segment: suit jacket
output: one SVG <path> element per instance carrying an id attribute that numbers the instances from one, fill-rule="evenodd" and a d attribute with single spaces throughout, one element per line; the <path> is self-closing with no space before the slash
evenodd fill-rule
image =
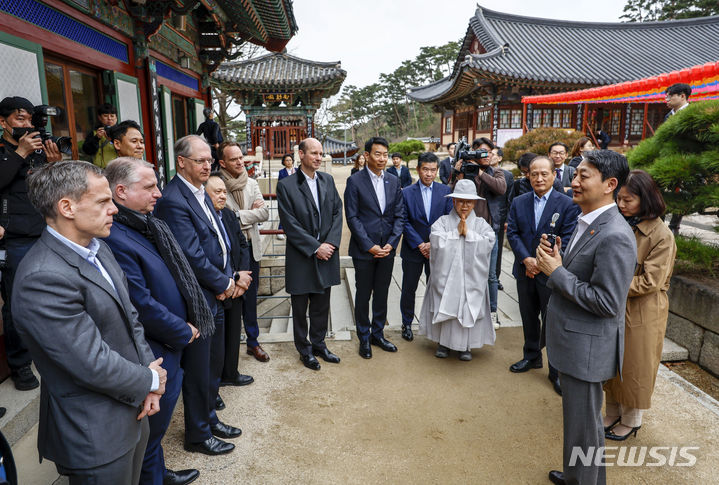
<path id="1" fill-rule="evenodd" d="M 226 291 L 231 273 L 231 264 L 224 265 L 221 246 L 218 238 L 223 236 L 217 234 L 206 214 L 191 191 L 177 174 L 167 185 L 163 192 L 163 197 L 158 200 L 154 211 L 156 216 L 162 219 L 167 223 L 184 252 L 197 279 L 204 292 L 212 311 L 216 312 L 218 305 L 215 296 Z M 205 202 L 210 210 L 219 229 L 221 222 L 214 212 L 212 203 L 209 197 L 205 192 Z M 228 263 L 231 257 L 228 253 Z"/>
<path id="2" fill-rule="evenodd" d="M 401 257 L 409 261 L 422 262 L 427 260 L 418 249 L 419 244 L 429 241 L 432 224 L 440 217 L 449 213 L 453 206 L 452 199 L 444 196 L 452 192 L 448 186 L 436 182 L 432 182 L 432 197 L 430 205 L 430 216 L 428 221 L 421 192 L 423 182 L 419 181 L 402 191 L 405 208 L 404 237 L 402 241 Z"/>
<path id="3" fill-rule="evenodd" d="M 579 207 L 572 200 L 556 190 L 552 190 L 546 203 L 536 230 L 535 227 L 534 200 L 534 191 L 520 195 L 512 202 L 507 220 L 507 239 L 513 251 L 515 257 L 512 273 L 515 278 L 524 277 L 526 268 L 522 261 L 528 257 L 536 257 L 536 249 L 543 233 L 548 234 L 552 232 L 550 225 L 553 213 L 561 214 L 555 225 L 554 234 L 561 237 L 562 243 L 565 247 L 577 224 L 577 218 L 581 212 Z M 547 278 L 542 272 L 534 277 L 545 285 Z"/>
<path id="4" fill-rule="evenodd" d="M 319 206 L 318 211 L 304 175 L 299 171 L 277 183 L 277 195 L 279 216 L 287 238 L 286 251 L 286 291 L 291 294 L 323 293 L 326 288 L 340 284 L 339 251 L 343 227 L 342 212 L 342 202 L 334 184 L 334 180 L 328 173 L 314 172 L 317 179 Z M 328 261 L 319 260 L 314 254 L 323 242 L 333 245 L 336 250 Z"/>
<path id="5" fill-rule="evenodd" d="M 105 240 L 126 276 L 131 300 L 138 312 L 138 317 L 143 326 L 146 337 L 155 355 L 163 357 L 168 366 L 179 366 L 182 349 L 189 343 L 192 333 L 187 323 L 186 304 L 169 269 L 163 260 L 155 245 L 137 231 L 118 222 L 114 222 L 109 236 Z"/>
<path id="6" fill-rule="evenodd" d="M 97 257 L 113 281 L 114 288 L 95 267 L 46 230 L 18 266 L 12 300 L 14 321 L 42 377 L 39 418 L 38 447 L 40 455 L 66 467 L 84 469 L 103 465 L 118 458 L 137 445 L 141 431 L 140 421 L 136 419 L 143 401 L 152 386 L 152 374 L 148 366 L 154 359 L 130 299 L 124 274 L 106 244 L 101 241 Z"/>
<path id="7" fill-rule="evenodd" d="M 404 188 L 408 186 L 412 185 L 412 178 L 408 168 L 402 164 L 400 167 L 400 172 L 398 175 L 396 167 L 392 166 L 386 169 L 386 172 L 392 174 L 400 179 L 401 187 Z"/>
<path id="8" fill-rule="evenodd" d="M 439 165 L 439 175 L 440 179 L 443 184 L 448 184 L 452 173 L 454 160 L 449 157 L 447 157 L 441 161 Z"/>
<path id="9" fill-rule="evenodd" d="M 278 173 L 278 181 L 281 180 L 286 177 L 289 176 L 287 168 L 282 168 Z M 297 172 L 298 168 L 295 168 L 295 173 Z"/>
<path id="10" fill-rule="evenodd" d="M 354 258 L 369 260 L 374 258 L 368 251 L 374 245 L 384 246 L 389 243 L 393 249 L 390 256 L 394 256 L 398 244 L 404 228 L 404 205 L 398 177 L 384 176 L 385 200 L 385 211 L 381 212 L 375 190 L 369 175 L 370 171 L 366 169 L 358 172 L 347 179 L 344 195 L 345 214 L 351 234 L 348 254 Z"/>
<path id="11" fill-rule="evenodd" d="M 506 221 L 509 208 L 509 198 L 510 200 L 514 181 L 513 175 L 509 172 L 500 168 L 494 168 L 495 172 L 500 172 L 504 178 L 506 187 L 504 193 L 500 194 L 496 194 L 489 191 L 487 195 L 487 200 L 492 220 L 492 227 L 495 232 L 499 231 L 505 222 Z"/>
<path id="12" fill-rule="evenodd" d="M 243 233 L 239 222 L 233 211 L 226 207 L 221 210 L 221 221 L 230 240 L 231 246 L 230 253 L 231 265 L 233 272 L 250 270 L 250 259 L 249 246 Z M 260 276 L 252 274 L 252 278 L 254 279 Z"/>
<path id="13" fill-rule="evenodd" d="M 550 363 L 561 372 L 587 382 L 600 382 L 613 378 L 622 367 L 624 346 L 625 312 L 627 297 L 637 261 L 637 251 L 634 233 L 614 205 L 598 216 L 563 258 L 563 266 L 556 269 L 549 278 L 547 285 L 552 291 L 547 310 L 546 342 Z"/>
<path id="14" fill-rule="evenodd" d="M 577 169 L 569 165 L 564 164 L 562 172 L 561 183 L 563 187 L 570 187 L 576 170 Z"/>

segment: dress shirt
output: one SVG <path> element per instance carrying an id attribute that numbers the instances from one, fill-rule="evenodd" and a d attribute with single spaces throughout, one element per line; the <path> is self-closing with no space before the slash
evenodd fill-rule
<path id="1" fill-rule="evenodd" d="M 49 225 L 47 227 L 48 232 L 62 243 L 78 254 L 82 258 L 92 265 L 100 272 L 104 279 L 108 281 L 115 291 L 117 292 L 116 288 L 109 274 L 97 257 L 97 253 L 101 245 L 96 238 L 92 239 L 88 247 L 84 247 L 72 241 L 59 233 Z M 150 391 L 155 391 L 159 389 L 159 375 L 154 369 L 150 369 L 152 376 L 152 383 Z"/>
<path id="2" fill-rule="evenodd" d="M 605 205 L 589 213 L 581 215 L 578 220 L 575 236 L 571 239 L 569 246 L 565 252 L 565 256 L 569 253 L 576 243 L 581 237 L 588 227 L 604 212 L 617 204 L 613 202 L 613 203 Z"/>
<path id="3" fill-rule="evenodd" d="M 384 171 L 380 171 L 379 175 L 374 174 L 373 170 L 368 170 L 369 175 L 378 201 L 381 213 L 384 213 L 385 208 L 386 204 L 385 196 L 384 181 Z"/>
<path id="4" fill-rule="evenodd" d="M 318 178 L 315 172 L 312 178 L 308 175 L 302 170 L 300 168 L 300 171 L 304 176 L 307 182 L 308 186 L 313 198 L 316 208 L 320 214 L 320 208 L 318 191 L 317 182 Z"/>
<path id="5" fill-rule="evenodd" d="M 534 209 L 535 227 L 535 231 L 538 227 L 538 225 L 549 197 L 552 192 L 553 188 L 550 188 L 548 192 L 541 197 L 537 196 L 536 192 L 533 192 L 534 200 Z"/>
<path id="6" fill-rule="evenodd" d="M 429 223 L 430 217 L 431 207 L 432 193 L 432 189 L 433 183 L 427 186 L 420 182 L 420 187 L 426 216 Z"/>
<path id="7" fill-rule="evenodd" d="M 676 110 L 672 109 L 669 114 L 669 116 L 676 114 L 676 112 L 680 111 L 680 110 L 684 109 L 689 106 L 689 103 L 687 103 L 685 104 Z"/>
<path id="8" fill-rule="evenodd" d="M 193 185 L 178 173 L 177 175 L 187 186 L 192 192 L 196 199 L 208 218 L 215 232 L 218 236 L 218 241 L 221 247 L 223 256 L 223 266 L 227 266 L 227 260 L 228 254 L 227 246 L 224 240 L 224 237 L 221 237 L 223 233 L 217 225 L 216 221 L 212 214 L 212 210 L 207 206 L 205 195 L 205 188 L 201 185 L 199 189 Z"/>

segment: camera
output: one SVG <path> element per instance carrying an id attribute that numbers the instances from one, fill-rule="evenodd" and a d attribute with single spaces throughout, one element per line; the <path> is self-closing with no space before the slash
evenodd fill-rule
<path id="1" fill-rule="evenodd" d="M 465 178 L 474 178 L 478 176 L 483 166 L 486 167 L 486 164 L 471 163 L 471 161 L 482 161 L 489 157 L 489 153 L 486 149 L 472 150 L 464 136 L 457 143 L 455 151 L 455 159 L 463 161 L 459 172 L 463 174 Z"/>
<path id="2" fill-rule="evenodd" d="M 34 107 L 33 114 L 31 120 L 34 130 L 39 132 L 39 136 L 43 142 L 50 140 L 56 143 L 60 152 L 66 154 L 72 154 L 72 141 L 70 137 L 55 137 L 46 131 L 46 124 L 47 126 L 49 116 L 56 116 L 62 113 L 61 108 L 44 105 L 39 105 Z"/>

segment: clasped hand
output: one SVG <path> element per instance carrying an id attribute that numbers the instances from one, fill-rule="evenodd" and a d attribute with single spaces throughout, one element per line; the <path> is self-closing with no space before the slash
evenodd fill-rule
<path id="1" fill-rule="evenodd" d="M 162 395 L 165 391 L 165 387 L 167 379 L 167 371 L 161 367 L 163 360 L 162 356 L 148 365 L 149 368 L 157 372 L 159 379 L 159 387 L 157 390 L 149 392 L 143 402 L 143 408 L 138 415 L 137 420 L 140 420 L 146 416 L 150 416 L 155 414 L 160 411 L 160 406 L 159 402 Z"/>
<path id="2" fill-rule="evenodd" d="M 383 258 L 388 256 L 391 252 L 393 248 L 390 244 L 386 244 L 382 247 L 378 246 L 380 245 L 375 245 L 370 248 L 369 251 L 375 258 Z"/>
<path id="3" fill-rule="evenodd" d="M 330 259 L 334 253 L 335 247 L 330 244 L 325 242 L 320 245 L 316 252 L 317 258 L 323 261 L 326 261 Z"/>
<path id="4" fill-rule="evenodd" d="M 552 248 L 549 242 L 546 234 L 542 234 L 540 244 L 537 248 L 536 253 L 537 268 L 546 275 L 549 276 L 558 268 L 562 266 L 562 258 L 560 253 L 561 247 L 561 238 L 557 235 L 554 247 Z"/>

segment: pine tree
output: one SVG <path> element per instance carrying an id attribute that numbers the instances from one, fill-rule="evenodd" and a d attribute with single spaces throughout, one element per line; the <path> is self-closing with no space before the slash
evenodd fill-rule
<path id="1" fill-rule="evenodd" d="M 706 213 L 709 208 L 719 207 L 719 100 L 692 103 L 686 108 L 679 111 L 659 127 L 654 136 L 643 141 L 627 154 L 631 167 L 646 170 L 656 181 L 663 190 L 668 212 L 686 215 L 697 212 Z"/>

